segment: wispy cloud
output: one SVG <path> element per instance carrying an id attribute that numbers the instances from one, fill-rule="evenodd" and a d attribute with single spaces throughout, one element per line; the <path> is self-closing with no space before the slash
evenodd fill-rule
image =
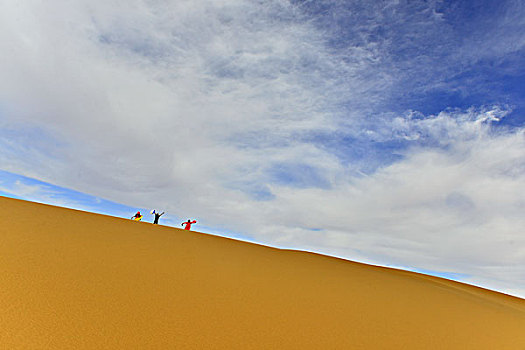
<path id="1" fill-rule="evenodd" d="M 0 50 L 10 53 L 0 57 L 0 168 L 137 208 L 163 207 L 176 217 L 198 217 L 202 225 L 234 231 L 264 243 L 319 251 L 364 261 L 469 275 L 472 281 L 516 291 L 525 261 L 518 248 L 524 223 L 521 217 L 524 169 L 522 108 L 525 99 L 516 82 L 503 78 L 525 74 L 514 62 L 524 57 L 523 26 L 524 10 L 515 0 L 477 9 L 438 1 L 399 2 L 323 1 L 133 1 L 123 6 L 118 1 L 94 1 L 2 4 L 0 14 Z"/>

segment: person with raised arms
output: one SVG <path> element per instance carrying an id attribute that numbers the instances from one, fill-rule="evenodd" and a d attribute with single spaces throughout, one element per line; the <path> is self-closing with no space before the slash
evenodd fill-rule
<path id="1" fill-rule="evenodd" d="M 155 216 L 154 219 L 153 224 L 158 224 L 159 219 L 165 212 L 160 213 L 155 210 L 152 210 L 151 213 L 152 214 Z"/>
<path id="2" fill-rule="evenodd" d="M 189 230 L 191 229 L 191 225 L 196 223 L 198 221 L 194 220 L 192 222 L 189 218 L 188 221 L 182 223 L 181 225 L 186 227 L 184 227 L 185 230 Z"/>

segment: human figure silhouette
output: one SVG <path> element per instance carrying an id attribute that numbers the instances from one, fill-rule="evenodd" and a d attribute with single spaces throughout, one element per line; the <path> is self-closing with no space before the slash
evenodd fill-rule
<path id="1" fill-rule="evenodd" d="M 184 227 L 185 230 L 189 230 L 191 229 L 191 225 L 196 223 L 198 221 L 194 220 L 192 222 L 189 218 L 188 221 L 182 223 L 181 225 L 186 227 Z"/>
<path id="2" fill-rule="evenodd" d="M 158 224 L 159 218 L 166 212 L 159 213 L 155 210 L 152 210 L 151 213 L 152 214 L 155 216 L 154 219 L 153 225 L 154 224 Z"/>

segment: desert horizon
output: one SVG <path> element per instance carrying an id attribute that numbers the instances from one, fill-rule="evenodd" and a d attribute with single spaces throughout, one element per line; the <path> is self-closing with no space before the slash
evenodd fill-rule
<path id="1" fill-rule="evenodd" d="M 9 198 L 0 197 L 0 210 L 4 215 L 0 228 L 0 323 L 0 344 L 7 349 L 104 349 L 127 348 L 154 349 L 162 348 L 273 349 L 525 349 L 525 300 L 498 292 L 429 275 L 360 263 L 303 251 L 285 250 L 214 235 Z"/>

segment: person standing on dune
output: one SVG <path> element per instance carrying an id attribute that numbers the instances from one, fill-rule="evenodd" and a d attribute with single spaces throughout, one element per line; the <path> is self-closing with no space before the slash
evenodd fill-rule
<path id="1" fill-rule="evenodd" d="M 155 210 L 152 210 L 151 213 L 152 214 L 155 216 L 154 219 L 153 225 L 154 224 L 158 224 L 159 218 L 166 212 L 159 213 Z"/>
<path id="2" fill-rule="evenodd" d="M 190 230 L 191 229 L 191 225 L 196 223 L 197 222 L 196 220 L 190 221 L 190 220 L 189 218 L 187 222 L 184 222 L 180 225 L 184 226 L 185 225 L 184 229 L 186 230 Z"/>

